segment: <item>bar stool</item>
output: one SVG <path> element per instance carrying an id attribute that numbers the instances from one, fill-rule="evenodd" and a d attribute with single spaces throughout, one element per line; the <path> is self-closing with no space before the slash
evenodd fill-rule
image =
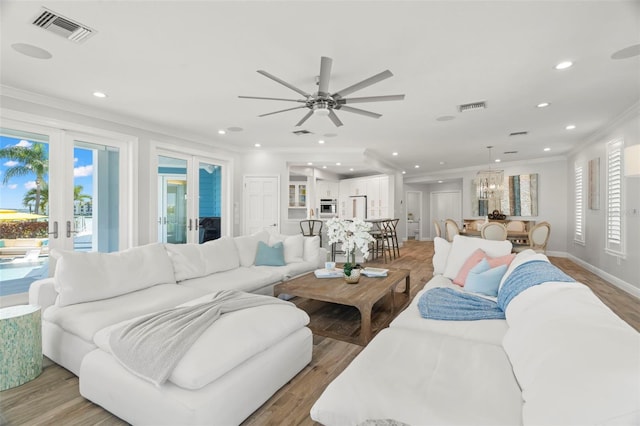
<path id="1" fill-rule="evenodd" d="M 399 218 L 389 220 L 389 228 L 390 234 L 391 246 L 393 250 L 394 257 L 400 257 L 399 243 L 397 233 L 397 226 L 399 222 Z"/>
<path id="2" fill-rule="evenodd" d="M 301 220 L 299 224 L 303 235 L 306 236 L 319 236 L 320 240 L 320 246 L 322 246 L 322 237 L 321 232 L 324 222 L 320 220 Z"/>

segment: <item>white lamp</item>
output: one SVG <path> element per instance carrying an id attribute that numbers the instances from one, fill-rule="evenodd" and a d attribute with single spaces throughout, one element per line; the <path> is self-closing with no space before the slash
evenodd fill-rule
<path id="1" fill-rule="evenodd" d="M 624 173 L 626 177 L 640 177 L 640 144 L 637 144 L 626 147 L 624 153 Z"/>

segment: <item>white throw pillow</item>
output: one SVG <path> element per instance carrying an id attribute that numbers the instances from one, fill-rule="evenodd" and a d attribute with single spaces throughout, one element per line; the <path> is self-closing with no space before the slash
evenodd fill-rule
<path id="1" fill-rule="evenodd" d="M 319 236 L 314 236 L 312 237 L 304 237 L 304 241 L 303 260 L 306 262 L 312 262 L 323 263 L 325 259 L 319 260 L 320 252 L 320 240 Z"/>
<path id="2" fill-rule="evenodd" d="M 248 267 L 254 264 L 257 251 L 258 241 L 262 241 L 268 244 L 269 234 L 267 231 L 260 231 L 256 233 L 248 236 L 239 236 L 234 238 L 240 261 L 240 265 L 244 267 Z"/>
<path id="3" fill-rule="evenodd" d="M 437 237 L 434 240 L 434 255 L 432 260 L 434 269 L 433 274 L 436 275 L 442 275 L 444 272 L 449 254 L 451 249 L 452 244 L 443 238 Z"/>
<path id="4" fill-rule="evenodd" d="M 237 268 L 240 266 L 240 260 L 237 248 L 232 238 L 228 237 L 223 237 L 218 239 L 206 242 L 202 246 L 207 250 L 211 249 L 212 251 L 205 252 L 205 257 L 207 270 L 207 274 L 225 271 Z"/>
<path id="5" fill-rule="evenodd" d="M 512 243 L 509 241 L 496 241 L 458 235 L 454 237 L 443 275 L 450 279 L 454 279 L 466 261 L 474 251 L 480 248 L 490 257 L 500 257 L 510 254 L 512 249 Z"/>
<path id="6" fill-rule="evenodd" d="M 304 237 L 302 234 L 288 235 L 278 234 L 272 233 L 269 238 L 269 245 L 271 246 L 278 242 L 282 242 L 284 247 L 284 256 L 286 264 L 300 262 L 303 262 L 304 244 Z"/>
<path id="7" fill-rule="evenodd" d="M 54 285 L 59 294 L 56 304 L 62 306 L 85 302 L 105 299 L 136 291 L 159 284 L 176 283 L 172 263 L 163 245 L 156 243 L 112 253 L 86 252 L 64 252 L 57 263 L 54 279 Z"/>

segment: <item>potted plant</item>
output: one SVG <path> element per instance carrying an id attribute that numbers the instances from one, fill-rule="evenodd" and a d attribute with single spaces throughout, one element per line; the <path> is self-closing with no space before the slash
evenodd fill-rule
<path id="1" fill-rule="evenodd" d="M 345 279 L 348 283 L 358 283 L 360 272 L 355 260 L 355 252 L 358 248 L 362 253 L 364 258 L 367 259 L 369 254 L 369 244 L 375 240 L 370 233 L 372 224 L 359 219 L 348 220 L 335 218 L 331 218 L 326 223 L 328 230 L 327 234 L 329 239 L 329 244 L 342 243 L 342 249 L 346 255 L 346 261 L 343 268 Z"/>

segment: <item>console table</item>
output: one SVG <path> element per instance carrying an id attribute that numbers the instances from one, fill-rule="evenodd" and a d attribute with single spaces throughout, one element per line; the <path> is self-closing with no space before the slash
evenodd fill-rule
<path id="1" fill-rule="evenodd" d="M 20 305 L 0 309 L 0 391 L 19 386 L 37 377 L 42 371 L 41 311 L 39 306 L 27 305 Z"/>

